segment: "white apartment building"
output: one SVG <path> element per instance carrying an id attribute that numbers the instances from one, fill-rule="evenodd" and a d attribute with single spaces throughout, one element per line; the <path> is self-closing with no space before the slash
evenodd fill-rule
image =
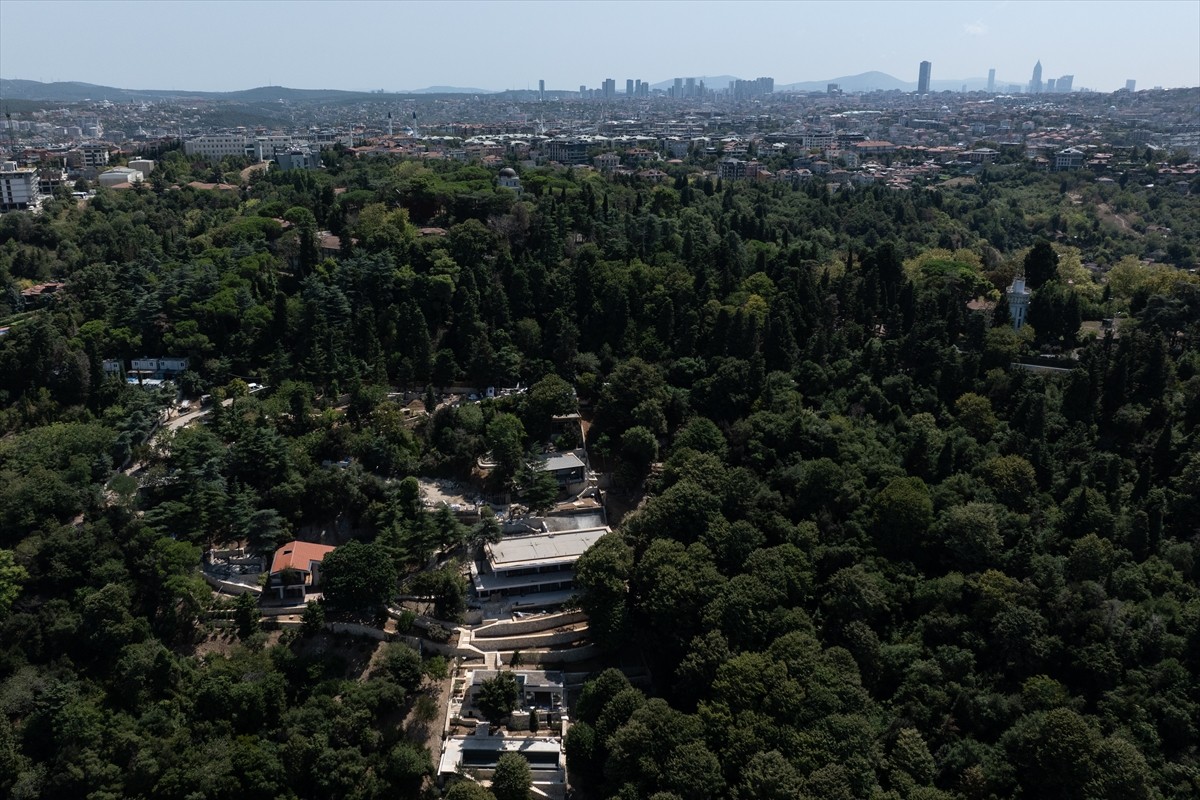
<path id="1" fill-rule="evenodd" d="M 189 156 L 201 156 L 207 159 L 219 160 L 227 156 L 236 156 L 241 157 L 247 155 L 247 148 L 253 145 L 253 141 L 243 134 L 210 134 L 196 137 L 184 142 L 184 153 Z"/>
<path id="2" fill-rule="evenodd" d="M 16 210 L 25 210 L 36 208 L 41 200 L 37 170 L 31 167 L 19 167 L 15 161 L 7 161 L 0 165 L 0 212 Z"/>

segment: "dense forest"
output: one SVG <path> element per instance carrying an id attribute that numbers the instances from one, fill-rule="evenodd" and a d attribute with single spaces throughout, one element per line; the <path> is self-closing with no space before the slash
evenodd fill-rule
<path id="1" fill-rule="evenodd" d="M 0 792 L 13 798 L 366 798 L 430 796 L 431 754 L 403 736 L 396 722 L 445 668 L 398 644 L 361 680 L 354 652 L 316 651 L 300 636 L 268 637 L 244 610 L 215 601 L 196 571 L 204 548 L 237 541 L 266 552 L 310 526 L 345 518 L 358 544 L 346 548 L 376 582 L 347 591 L 348 608 L 420 583 L 448 620 L 461 610 L 463 583 L 454 571 L 420 572 L 431 553 L 488 534 L 420 510 L 412 476 L 466 476 L 482 453 L 500 460 L 490 489 L 527 486 L 525 454 L 547 437 L 551 415 L 584 405 L 590 451 L 614 469 L 615 493 L 637 508 L 579 561 L 578 578 L 593 637 L 615 656 L 643 661 L 653 681 L 637 689 L 617 670 L 602 671 L 577 700 L 566 748 L 573 778 L 589 799 L 698 800 L 780 798 L 1191 798 L 1200 793 L 1200 563 L 1200 207 L 1193 192 L 1010 166 L 909 190 L 715 181 L 691 165 L 673 166 L 664 186 L 576 171 L 524 170 L 519 196 L 478 165 L 361 160 L 329 150 L 325 170 L 258 173 L 237 193 L 177 186 L 230 172 L 165 152 L 148 185 L 0 216 Z M 104 360 L 187 356 L 182 393 L 215 398 L 209 424 L 151 436 L 170 397 L 104 376 Z M 438 388 L 520 384 L 528 393 L 438 409 Z M 1019 274 L 1034 288 L 1028 325 L 1013 331 L 1002 290 Z M 209 652 L 209 620 L 223 614 L 238 620 L 237 645 Z M 414 427 L 391 392 L 423 395 L 430 415 Z M 46 302 L 27 302 L 20 290 L 52 279 L 66 284 Z"/>

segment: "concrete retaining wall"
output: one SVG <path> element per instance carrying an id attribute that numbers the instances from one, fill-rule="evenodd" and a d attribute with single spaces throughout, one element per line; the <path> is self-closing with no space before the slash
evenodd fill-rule
<path id="1" fill-rule="evenodd" d="M 301 605 L 299 606 L 268 606 L 260 609 L 262 616 L 273 616 L 303 615 L 307 606 Z"/>
<path id="2" fill-rule="evenodd" d="M 514 636 L 473 639 L 472 643 L 481 650 L 495 650 L 530 649 L 539 650 L 575 642 L 587 637 L 588 633 L 585 629 L 532 634 L 524 636 Z"/>
<path id="3" fill-rule="evenodd" d="M 573 663 L 590 659 L 598 656 L 600 652 L 596 644 L 588 644 L 582 646 L 565 650 L 555 650 L 551 651 L 537 650 L 529 651 L 521 650 L 520 657 L 524 666 L 544 666 L 565 663 Z M 499 652 L 501 663 L 507 665 L 512 661 L 512 652 Z"/>
<path id="4" fill-rule="evenodd" d="M 499 637 L 540 632 L 566 625 L 576 624 L 587 620 L 587 615 L 582 611 L 577 610 L 555 614 L 550 614 L 507 621 L 501 621 L 482 626 L 473 631 L 473 638 L 478 639 Z"/>

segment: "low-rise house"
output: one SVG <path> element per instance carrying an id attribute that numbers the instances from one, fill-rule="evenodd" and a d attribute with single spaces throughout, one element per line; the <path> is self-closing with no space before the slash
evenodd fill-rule
<path id="1" fill-rule="evenodd" d="M 609 527 L 595 527 L 570 531 L 506 537 L 497 542 L 484 545 L 484 561 L 472 564 L 471 575 L 475 593 L 481 601 L 510 597 L 553 592 L 564 593 L 574 588 L 574 564 L 584 552 L 604 535 L 610 532 Z"/>
<path id="2" fill-rule="evenodd" d="M 542 470 L 551 473 L 562 489 L 569 491 L 576 487 L 582 487 L 586 480 L 586 466 L 581 458 L 573 452 L 566 452 L 553 454 L 546 457 L 542 465 Z"/>
<path id="3" fill-rule="evenodd" d="M 520 708 L 529 711 L 540 711 L 539 721 L 557 725 L 564 709 L 565 690 L 563 673 L 556 671 L 528 670 L 511 670 L 520 690 Z M 477 669 L 469 673 L 469 681 L 465 689 L 461 713 L 464 718 L 484 718 L 476 702 L 484 682 L 499 676 L 499 670 Z M 498 723 L 503 720 L 489 720 Z"/>
<path id="4" fill-rule="evenodd" d="M 507 753 L 520 754 L 529 764 L 534 796 L 558 800 L 566 796 L 566 767 L 562 741 L 558 736 L 508 736 L 501 733 L 493 735 L 488 723 L 481 723 L 476 727 L 474 735 L 449 737 L 445 740 L 438 770 L 439 781 L 467 770 L 483 780 L 490 779 L 501 756 Z"/>
<path id="5" fill-rule="evenodd" d="M 303 600 L 306 594 L 318 589 L 320 582 L 320 567 L 323 560 L 336 547 L 300 541 L 296 540 L 281 546 L 274 554 L 268 580 L 268 588 L 275 591 L 280 599 L 291 598 Z"/>

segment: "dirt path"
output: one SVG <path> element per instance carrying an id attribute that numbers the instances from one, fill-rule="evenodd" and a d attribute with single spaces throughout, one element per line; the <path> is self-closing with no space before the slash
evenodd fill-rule
<path id="1" fill-rule="evenodd" d="M 1114 223 L 1123 233 L 1129 233 L 1140 236 L 1141 234 L 1134 230 L 1125 217 L 1115 212 L 1109 204 L 1103 203 L 1096 208 L 1099 214 L 1103 220 Z"/>

